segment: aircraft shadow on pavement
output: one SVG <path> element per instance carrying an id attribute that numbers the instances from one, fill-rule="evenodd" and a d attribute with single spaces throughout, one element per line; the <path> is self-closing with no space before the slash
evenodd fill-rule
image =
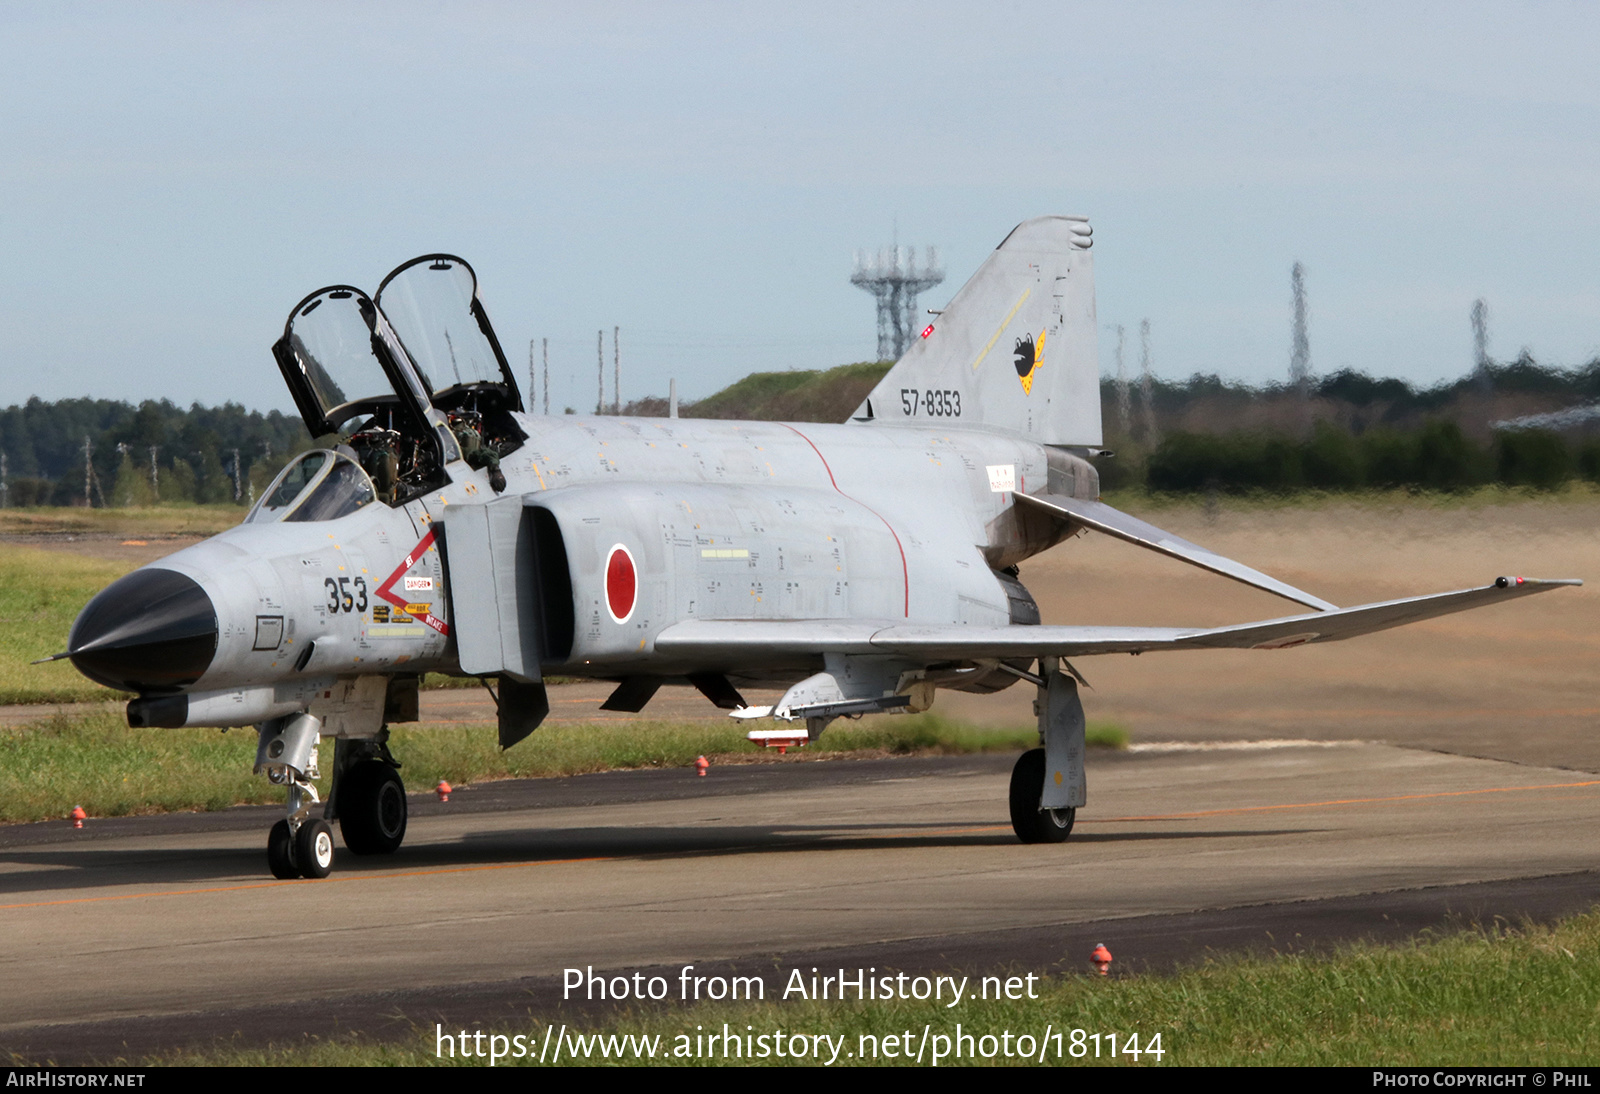
<path id="1" fill-rule="evenodd" d="M 338 845 L 335 878 L 344 873 L 376 874 L 457 867 L 531 864 L 579 859 L 619 859 L 660 860 L 825 852 L 979 848 L 1012 848 L 1018 865 L 1037 866 L 1041 852 L 1069 861 L 1073 845 L 1132 841 L 1195 840 L 1309 835 L 1308 829 L 1108 832 L 1074 834 L 1067 845 L 1052 849 L 1020 845 L 1009 830 L 986 826 L 963 832 L 944 822 L 838 825 L 789 825 L 659 828 L 593 828 L 479 833 L 451 843 L 415 843 L 392 856 L 358 857 Z M 21 902 L 33 894 L 131 886 L 194 883 L 248 884 L 269 881 L 261 848 L 249 847 L 85 850 L 54 846 L 35 850 L 0 851 L 0 863 L 22 869 L 0 874 L 0 904 Z"/>

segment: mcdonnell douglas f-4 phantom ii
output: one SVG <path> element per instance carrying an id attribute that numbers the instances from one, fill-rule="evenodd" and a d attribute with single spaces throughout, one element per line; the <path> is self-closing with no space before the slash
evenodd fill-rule
<path id="1" fill-rule="evenodd" d="M 1070 657 L 1203 648 L 1275 649 L 1338 640 L 1578 582 L 1499 578 L 1486 586 L 1345 609 L 1102 504 L 1092 456 L 1102 443 L 1090 225 L 1081 217 L 1042 217 L 1016 227 L 844 424 L 816 424 L 528 415 L 467 263 L 451 255 L 425 255 L 390 273 L 373 296 L 343 284 L 315 292 L 296 305 L 273 352 L 311 435 L 337 441 L 293 459 L 239 526 L 124 576 L 96 596 L 74 622 L 66 654 L 89 679 L 138 694 L 126 708 L 132 726 L 256 726 L 256 770 L 287 789 L 287 814 L 269 833 L 268 862 L 275 876 L 327 876 L 334 858 L 333 820 L 353 854 L 394 853 L 406 833 L 406 801 L 386 726 L 417 719 L 419 674 L 436 671 L 498 680 L 498 741 L 507 749 L 536 730 L 549 709 L 542 675 L 553 672 L 615 681 L 607 709 L 640 711 L 662 684 L 692 684 L 717 706 L 772 727 L 750 735 L 814 740 L 837 717 L 928 708 L 938 688 L 991 693 L 1023 680 L 1037 689 L 1040 745 L 1017 760 L 1008 795 L 1013 828 L 1024 843 L 1064 841 L 1085 799 L 1083 710 Z M 1208 629 L 1043 625 L 1017 564 L 1085 530 L 1116 537 L 1284 597 L 1307 610 L 1283 618 Z M 334 738 L 331 791 L 316 818 L 319 740 Z M 739 686 L 786 688 L 772 707 L 748 707 Z"/>

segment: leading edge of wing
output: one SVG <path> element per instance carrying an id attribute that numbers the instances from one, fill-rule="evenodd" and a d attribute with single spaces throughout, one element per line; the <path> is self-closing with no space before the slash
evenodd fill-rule
<path id="1" fill-rule="evenodd" d="M 1059 519 L 1109 535 L 1325 612 L 1336 610 L 1337 606 L 1291 585 L 1163 530 L 1103 503 L 1048 494 L 1034 495 L 1015 493 L 1016 501 L 1037 507 Z"/>
<path id="2" fill-rule="evenodd" d="M 1047 626 L 984 627 L 952 625 L 926 626 L 855 621 L 688 621 L 668 627 L 656 638 L 655 651 L 686 658 L 760 660 L 771 655 L 820 654 L 890 654 L 925 660 L 957 661 L 1049 656 L 1075 656 L 1185 649 L 1279 649 L 1353 637 L 1582 582 L 1576 579 L 1528 579 L 1503 577 L 1486 586 L 1237 625 L 1205 629 L 1185 628 Z"/>

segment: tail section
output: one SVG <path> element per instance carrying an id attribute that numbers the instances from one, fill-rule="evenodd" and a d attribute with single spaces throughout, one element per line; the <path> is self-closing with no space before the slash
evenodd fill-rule
<path id="1" fill-rule="evenodd" d="M 1014 229 L 939 315 L 933 316 L 913 346 L 893 367 L 856 412 L 856 420 L 983 425 L 1018 433 L 1044 444 L 1097 446 L 1102 442 L 1095 304 L 1091 252 L 1092 230 L 1084 217 L 1053 216 L 1026 221 Z"/>

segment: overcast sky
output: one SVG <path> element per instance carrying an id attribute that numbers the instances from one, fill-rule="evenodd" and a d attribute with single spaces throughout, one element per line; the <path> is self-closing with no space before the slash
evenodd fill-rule
<path id="1" fill-rule="evenodd" d="M 0 20 L 0 404 L 85 395 L 291 408 L 269 352 L 290 306 L 315 287 L 347 281 L 373 290 L 387 270 L 419 252 L 448 251 L 468 258 L 507 352 L 525 367 L 529 338 L 550 338 L 555 405 L 593 409 L 596 329 L 621 325 L 625 398 L 664 391 L 674 375 L 685 399 L 707 394 L 753 369 L 816 368 L 876 356 L 873 299 L 847 282 L 854 250 L 898 241 L 941 248 L 949 279 L 922 300 L 939 307 L 1018 220 L 1045 213 L 1084 213 L 1093 220 L 1103 369 L 1114 370 L 1115 324 L 1128 327 L 1128 367 L 1138 368 L 1137 323 L 1150 319 L 1154 371 L 1172 379 L 1203 371 L 1259 383 L 1288 375 L 1291 263 L 1306 263 L 1314 371 L 1353 368 L 1432 384 L 1471 367 L 1471 301 L 1488 299 L 1492 355 L 1578 366 L 1600 353 L 1600 7 L 1576 4 L 842 4 L 384 4 L 5 4 Z"/>

